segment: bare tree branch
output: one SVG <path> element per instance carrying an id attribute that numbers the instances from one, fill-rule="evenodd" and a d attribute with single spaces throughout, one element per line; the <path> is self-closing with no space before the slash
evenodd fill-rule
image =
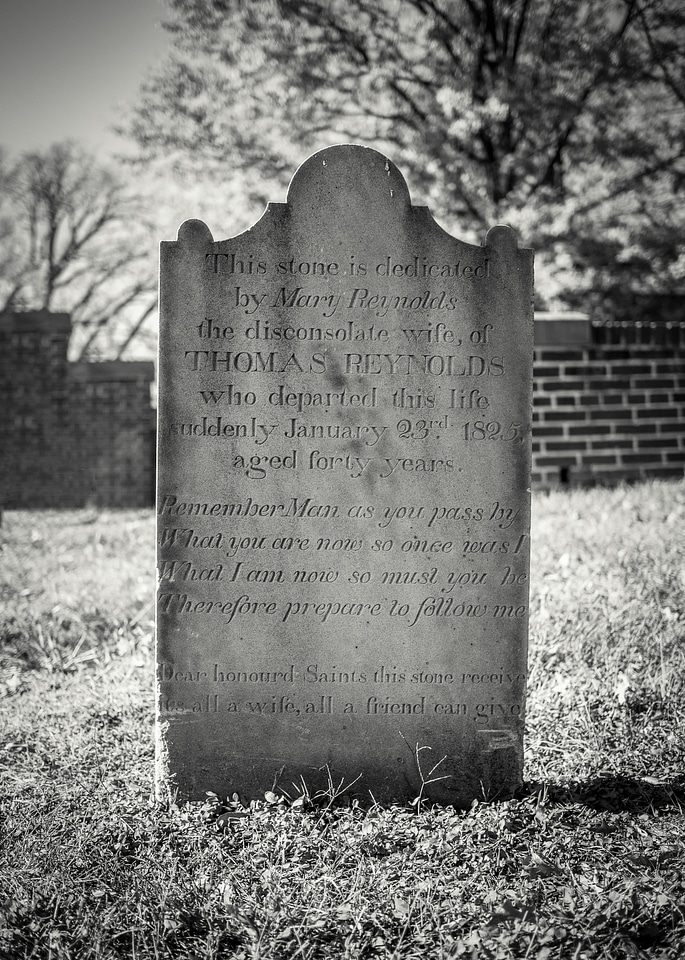
<path id="1" fill-rule="evenodd" d="M 151 243 L 140 248 L 144 230 L 140 217 L 119 180 L 73 143 L 55 144 L 45 151 L 24 154 L 8 170 L 0 171 L 5 188 L 0 200 L 3 229 L 0 233 L 0 302 L 5 310 L 34 309 L 61 310 L 70 313 L 76 332 L 93 324 L 100 330 L 122 313 L 143 293 L 152 293 L 156 287 Z"/>

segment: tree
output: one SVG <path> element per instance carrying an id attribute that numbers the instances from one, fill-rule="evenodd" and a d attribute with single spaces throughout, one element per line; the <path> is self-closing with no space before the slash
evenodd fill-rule
<path id="1" fill-rule="evenodd" d="M 69 141 L 51 147 L 43 152 L 26 153 L 13 163 L 3 154 L 0 158 L 0 308 L 3 312 L 29 310 L 69 312 L 74 328 L 71 353 L 77 359 L 122 353 L 156 307 L 154 248 L 140 213 L 140 202 L 127 192 L 120 178 Z"/>
<path id="2" fill-rule="evenodd" d="M 520 230 L 524 240 L 543 250 L 565 284 L 591 283 L 598 266 L 585 239 L 618 229 L 622 242 L 638 248 L 649 233 L 644 222 L 646 196 L 675 199 L 685 177 L 683 51 L 685 47 L 685 11 L 676 0 L 276 0 L 168 0 L 172 53 L 143 88 L 129 127 L 145 161 L 164 153 L 183 165 L 221 170 L 224 177 L 239 176 L 266 187 L 254 197 L 262 201 L 310 151 L 344 139 L 361 140 L 389 153 L 406 174 L 413 190 L 451 230 L 476 240 L 492 222 L 507 221 Z M 676 249 L 661 249 L 664 282 L 684 280 Z"/>

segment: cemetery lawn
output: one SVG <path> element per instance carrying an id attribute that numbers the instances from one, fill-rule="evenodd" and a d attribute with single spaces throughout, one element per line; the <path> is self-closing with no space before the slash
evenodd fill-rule
<path id="1" fill-rule="evenodd" d="M 480 801 L 464 812 L 419 801 L 410 806 L 357 805 L 344 784 L 333 783 L 327 796 L 267 797 L 247 807 L 224 796 L 184 807 L 153 802 L 153 622 L 154 519 L 150 511 L 5 513 L 0 532 L 0 794 L 2 841 L 0 856 L 0 957 L 17 958 L 302 958 L 537 958 L 682 958 L 685 927 L 685 483 L 654 483 L 613 490 L 558 492 L 534 495 L 530 665 L 524 789 L 514 801 Z"/>

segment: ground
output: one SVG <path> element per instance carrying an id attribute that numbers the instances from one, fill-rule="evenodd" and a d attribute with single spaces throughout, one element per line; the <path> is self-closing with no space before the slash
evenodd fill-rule
<path id="1" fill-rule="evenodd" d="M 153 622 L 154 519 L 151 512 L 5 512 L 0 530 L 0 689 L 2 850 L 0 854 L 0 956 L 12 958 L 332 958 L 573 958 L 680 957 L 685 939 L 685 645 L 685 482 L 644 484 L 627 488 L 535 494 L 533 505 L 531 628 L 525 783 L 516 800 L 475 803 L 467 812 L 425 804 L 360 808 L 336 782 L 322 795 L 310 796 L 306 788 L 287 800 L 270 794 L 244 808 L 239 798 L 208 797 L 206 803 L 182 806 L 156 804 L 153 798 Z"/>

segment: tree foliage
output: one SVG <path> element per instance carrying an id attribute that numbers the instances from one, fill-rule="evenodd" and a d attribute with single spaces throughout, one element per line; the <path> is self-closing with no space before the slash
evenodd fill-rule
<path id="1" fill-rule="evenodd" d="M 156 286 L 151 243 L 140 217 L 139 202 L 128 193 L 120 179 L 71 142 L 65 142 L 41 152 L 26 153 L 13 162 L 4 154 L 0 159 L 0 308 L 3 312 L 41 310 L 70 313 L 74 327 L 72 354 L 79 358 L 118 354 L 127 345 L 156 306 Z"/>
<path id="2" fill-rule="evenodd" d="M 412 189 L 449 228 L 474 239 L 497 220 L 511 223 L 554 264 L 558 288 L 578 289 L 602 279 L 613 257 L 623 258 L 612 284 L 628 264 L 669 286 L 684 281 L 685 269 L 677 247 L 684 221 L 674 210 L 685 176 L 685 88 L 682 53 L 685 48 L 685 9 L 675 0 L 354 0 L 167 0 L 172 48 L 168 59 L 142 90 L 130 127 L 146 159 L 162 154 L 199 169 L 208 165 L 225 177 L 242 176 L 266 187 L 254 197 L 262 201 L 310 151 L 340 140 L 360 140 L 388 152 L 406 174 Z"/>

